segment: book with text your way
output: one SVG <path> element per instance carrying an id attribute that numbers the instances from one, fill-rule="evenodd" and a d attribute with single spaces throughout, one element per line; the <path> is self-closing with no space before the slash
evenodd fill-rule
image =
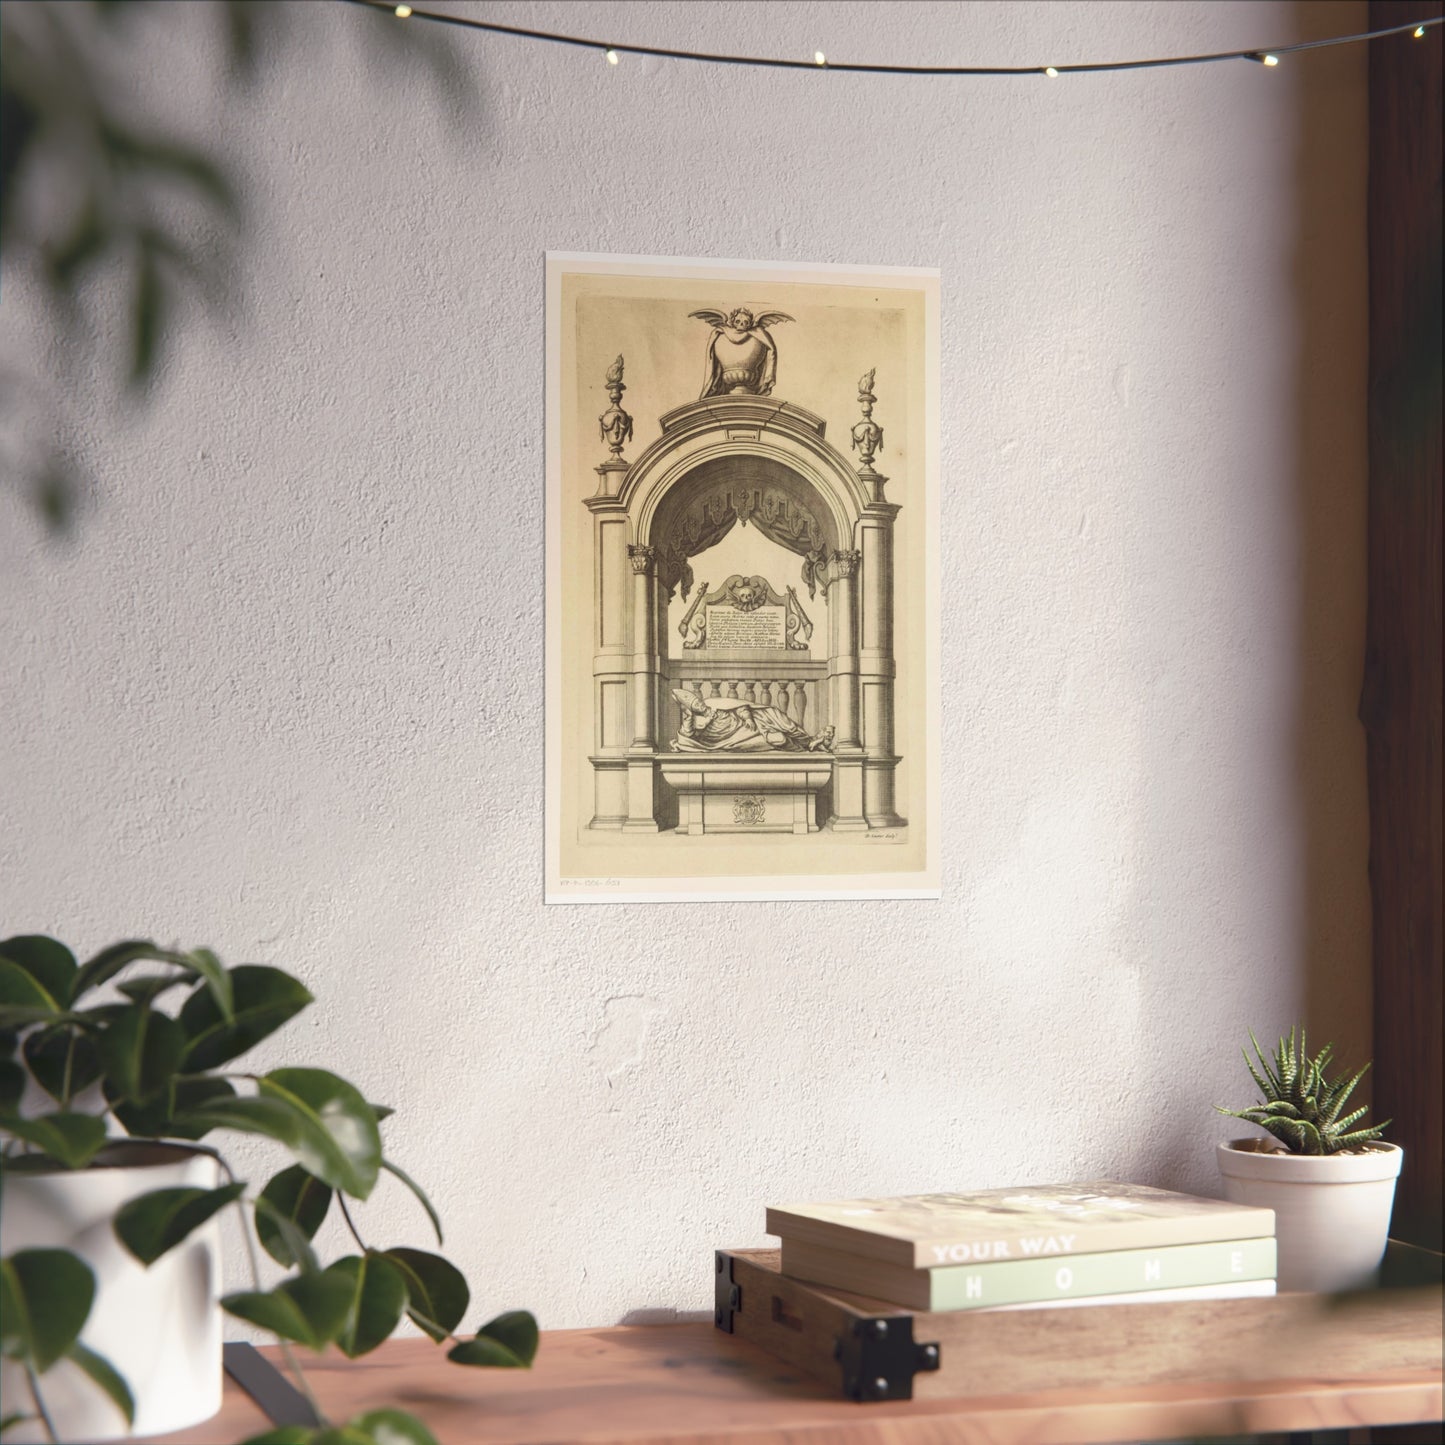
<path id="1" fill-rule="evenodd" d="M 1159 1250 L 1175 1246 L 1274 1237 L 1274 1211 L 1112 1180 L 1056 1186 L 1027 1186 L 962 1194 L 947 1193 L 776 1206 L 766 1210 L 766 1231 L 782 1238 L 786 1258 L 788 1245 L 806 1245 L 916 1271 L 1124 1251 Z"/>

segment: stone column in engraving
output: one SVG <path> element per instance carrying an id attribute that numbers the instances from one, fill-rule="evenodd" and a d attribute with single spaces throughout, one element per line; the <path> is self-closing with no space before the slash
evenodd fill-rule
<path id="1" fill-rule="evenodd" d="M 874 469 L 874 457 L 883 447 L 884 429 L 873 419 L 875 369 L 861 377 L 857 395 L 863 417 L 851 428 L 851 446 L 859 455 L 857 475 L 869 499 L 855 531 L 861 555 L 859 664 L 858 677 L 861 740 L 864 752 L 864 813 L 870 827 L 897 827 L 905 821 L 894 810 L 895 745 L 893 623 L 894 576 L 893 567 L 893 527 L 899 507 L 883 500 L 887 477 Z"/>
<path id="2" fill-rule="evenodd" d="M 632 418 L 620 406 L 623 391 L 623 358 L 619 355 L 606 373 L 604 383 L 610 405 L 598 419 L 601 440 L 607 444 L 609 454 L 595 469 L 599 482 L 596 493 L 585 501 L 594 518 L 593 573 L 593 750 L 590 756 L 594 777 L 594 813 L 589 825 L 593 829 L 620 830 L 628 816 L 626 756 L 632 733 L 629 698 L 631 641 L 626 624 L 629 607 L 628 581 L 625 554 L 629 523 L 620 497 L 630 466 L 620 453 L 632 436 Z"/>
<path id="3" fill-rule="evenodd" d="M 829 665 L 830 721 L 834 728 L 833 755 L 833 814 L 828 826 L 835 831 L 865 831 L 868 827 L 863 811 L 862 752 L 859 741 L 858 710 L 858 629 L 856 590 L 861 553 L 855 549 L 834 551 L 829 561 L 830 580 L 828 593 L 831 633 Z"/>
<path id="4" fill-rule="evenodd" d="M 658 678 L 659 659 L 657 654 L 656 599 L 656 550 L 651 546 L 630 544 L 627 549 L 632 575 L 632 751 L 642 748 L 652 750 L 656 745 Z"/>
<path id="5" fill-rule="evenodd" d="M 860 736 L 865 756 L 864 787 L 864 812 L 870 827 L 898 827 L 905 821 L 895 811 L 894 780 L 898 759 L 895 754 L 895 701 L 893 528 L 898 506 L 882 502 L 868 504 L 857 525 L 861 552 L 859 673 L 858 680 L 861 719 Z"/>
<path id="6" fill-rule="evenodd" d="M 655 754 L 657 746 L 658 700 L 660 693 L 660 659 L 658 651 L 658 589 L 656 549 L 646 544 L 630 544 L 627 549 L 632 576 L 631 628 L 632 644 L 631 669 L 632 734 L 628 754 L 628 809 L 624 832 L 657 832 L 658 826 L 655 815 Z"/>
<path id="7" fill-rule="evenodd" d="M 620 830 L 628 814 L 627 799 L 626 755 L 632 734 L 630 689 L 631 641 L 627 628 L 630 574 L 626 562 L 627 515 L 614 494 L 621 480 L 607 474 L 612 466 L 606 462 L 596 470 L 603 476 L 603 490 L 585 502 L 593 515 L 592 746 L 590 757 L 594 778 L 594 808 L 590 828 Z"/>
<path id="8" fill-rule="evenodd" d="M 833 553 L 829 563 L 831 581 L 828 596 L 831 618 L 829 673 L 832 707 L 832 721 L 835 728 L 835 748 L 856 748 L 859 742 L 857 700 L 858 647 L 856 593 L 857 574 L 861 553 L 856 550 L 840 550 Z"/>

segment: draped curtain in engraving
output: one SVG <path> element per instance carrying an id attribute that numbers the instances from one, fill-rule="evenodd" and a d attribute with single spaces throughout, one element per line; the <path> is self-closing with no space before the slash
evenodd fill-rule
<path id="1" fill-rule="evenodd" d="M 801 576 L 811 599 L 819 586 L 827 593 L 830 551 L 824 531 L 813 513 L 795 498 L 773 486 L 720 486 L 693 500 L 667 527 L 659 543 L 660 577 L 670 597 L 680 583 L 684 601 L 693 587 L 694 576 L 689 559 L 719 543 L 736 523 L 753 524 L 769 540 L 803 558 Z"/>

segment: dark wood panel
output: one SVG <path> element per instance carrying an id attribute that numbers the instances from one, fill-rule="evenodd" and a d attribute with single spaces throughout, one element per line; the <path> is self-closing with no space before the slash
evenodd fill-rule
<path id="1" fill-rule="evenodd" d="M 1394 1118 L 1388 1134 L 1406 1150 L 1392 1233 L 1439 1250 L 1442 1237 L 1442 937 L 1442 507 L 1441 308 L 1442 34 L 1437 28 L 1418 41 L 1406 35 L 1370 45 L 1369 285 L 1370 289 L 1369 428 L 1369 592 L 1366 659 L 1360 713 L 1367 735 L 1370 806 L 1370 873 L 1373 899 L 1374 1101 L 1378 1117 Z M 1439 16 L 1443 6 L 1418 0 L 1371 0 L 1372 29 Z"/>

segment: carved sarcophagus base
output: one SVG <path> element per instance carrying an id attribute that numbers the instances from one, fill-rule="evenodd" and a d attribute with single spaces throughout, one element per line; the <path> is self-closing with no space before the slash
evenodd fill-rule
<path id="1" fill-rule="evenodd" d="M 819 832 L 818 795 L 832 779 L 832 759 L 825 754 L 789 753 L 772 756 L 685 753 L 660 757 L 662 777 L 678 796 L 678 832 L 695 835 L 717 833 L 780 833 L 803 834 Z"/>

